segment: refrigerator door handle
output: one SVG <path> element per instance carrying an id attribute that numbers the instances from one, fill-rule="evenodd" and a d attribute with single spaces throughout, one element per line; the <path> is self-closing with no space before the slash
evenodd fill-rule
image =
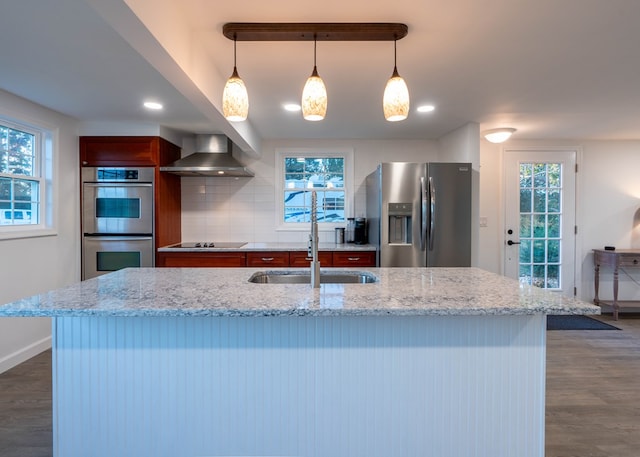
<path id="1" fill-rule="evenodd" d="M 420 242 L 420 250 L 424 252 L 425 248 L 427 229 L 427 191 L 425 183 L 425 177 L 420 177 L 420 190 L 421 198 L 420 215 L 421 219 Z"/>
<path id="2" fill-rule="evenodd" d="M 434 188 L 432 177 L 429 177 L 429 232 L 428 234 L 429 250 L 432 251 L 434 247 L 435 229 L 435 215 L 436 203 L 435 186 Z"/>

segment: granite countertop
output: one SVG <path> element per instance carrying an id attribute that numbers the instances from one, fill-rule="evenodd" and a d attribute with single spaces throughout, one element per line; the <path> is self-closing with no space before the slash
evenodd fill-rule
<path id="1" fill-rule="evenodd" d="M 264 251 L 306 251 L 307 247 L 305 243 L 297 243 L 259 242 L 261 243 L 249 242 L 240 247 L 204 248 L 182 248 L 176 247 L 179 243 L 158 248 L 158 252 L 231 252 Z M 376 245 L 366 244 L 363 245 L 351 243 L 338 244 L 332 243 L 319 243 L 318 247 L 319 251 L 376 251 Z"/>
<path id="2" fill-rule="evenodd" d="M 255 284 L 247 281 L 254 273 L 265 269 L 242 268 L 128 268 L 39 295 L 17 301 L 0 307 L 0 316 L 273 316 L 414 315 L 510 315 L 543 314 L 600 314 L 600 308 L 591 304 L 530 286 L 519 285 L 517 281 L 476 268 L 366 268 L 380 279 L 374 284 L 322 284 L 320 289 L 314 289 L 308 284 Z M 356 268 L 332 268 L 330 272 L 343 271 L 364 271 Z"/>

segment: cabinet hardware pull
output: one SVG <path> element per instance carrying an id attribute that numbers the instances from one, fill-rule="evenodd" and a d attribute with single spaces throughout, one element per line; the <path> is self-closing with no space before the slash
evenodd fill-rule
<path id="1" fill-rule="evenodd" d="M 359 261 L 360 259 L 360 257 L 348 257 L 348 261 Z"/>
<path id="2" fill-rule="evenodd" d="M 269 258 L 264 257 L 263 256 L 262 261 L 273 261 L 274 259 L 273 257 L 269 257 Z"/>
<path id="3" fill-rule="evenodd" d="M 313 261 L 313 258 L 311 257 L 306 257 L 305 260 L 308 261 Z"/>

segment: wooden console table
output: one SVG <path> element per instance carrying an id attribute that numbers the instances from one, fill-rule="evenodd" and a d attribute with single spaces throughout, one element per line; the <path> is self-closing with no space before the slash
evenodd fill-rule
<path id="1" fill-rule="evenodd" d="M 630 267 L 640 267 L 640 249 L 605 250 L 593 249 L 595 269 L 594 281 L 595 291 L 594 304 L 598 305 L 602 303 L 611 305 L 613 309 L 614 320 L 618 320 L 618 314 L 620 303 L 618 300 L 618 290 L 619 268 Z M 613 301 L 609 302 L 599 300 L 599 276 L 600 266 L 605 266 L 613 268 Z"/>

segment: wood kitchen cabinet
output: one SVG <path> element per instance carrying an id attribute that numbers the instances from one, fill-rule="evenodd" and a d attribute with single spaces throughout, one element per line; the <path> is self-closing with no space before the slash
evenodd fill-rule
<path id="1" fill-rule="evenodd" d="M 267 266 L 272 267 L 285 267 L 289 266 L 289 252 L 283 251 L 259 251 L 257 252 L 247 252 L 246 265 L 248 267 L 263 267 Z"/>
<path id="2" fill-rule="evenodd" d="M 310 263 L 312 259 L 311 256 L 309 256 L 307 251 L 290 251 L 289 254 L 289 266 L 294 267 L 301 267 L 306 268 L 310 267 Z M 331 267 L 333 264 L 333 259 L 331 251 L 318 251 L 318 259 L 320 262 L 321 267 Z"/>
<path id="3" fill-rule="evenodd" d="M 332 254 L 333 267 L 349 267 L 358 266 L 375 267 L 376 263 L 376 255 L 375 251 L 334 251 Z"/>
<path id="4" fill-rule="evenodd" d="M 180 148 L 161 137 L 147 136 L 81 136 L 80 141 L 80 158 L 82 166 L 162 166 L 180 158 Z"/>
<path id="5" fill-rule="evenodd" d="M 271 267 L 275 268 L 282 267 L 289 267 L 308 268 L 311 260 L 306 251 L 229 251 L 207 252 L 198 251 L 178 252 L 162 251 L 157 254 L 156 266 L 161 267 L 256 267 L 260 268 Z M 375 267 L 376 256 L 374 251 L 319 251 L 319 258 L 321 267 Z"/>
<path id="6" fill-rule="evenodd" d="M 170 142 L 160 137 L 150 136 L 83 136 L 79 138 L 80 158 L 80 164 L 84 167 L 100 166 L 119 167 L 155 167 L 154 180 L 154 191 L 155 219 L 154 224 L 155 248 L 181 242 L 181 184 L 179 176 L 170 173 L 160 172 L 159 168 L 181 158 L 181 148 Z M 159 260 L 156 254 L 156 266 Z"/>
<path id="7" fill-rule="evenodd" d="M 246 267 L 246 252 L 158 252 L 156 266 L 159 267 Z"/>

